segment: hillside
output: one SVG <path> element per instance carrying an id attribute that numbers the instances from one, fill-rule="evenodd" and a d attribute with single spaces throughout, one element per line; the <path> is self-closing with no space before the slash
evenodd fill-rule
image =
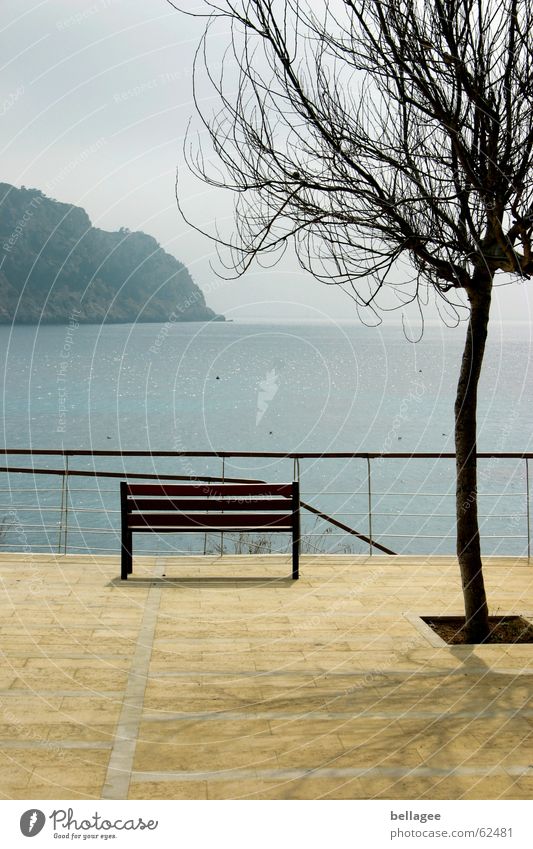
<path id="1" fill-rule="evenodd" d="M 64 323 L 74 314 L 80 323 L 107 323 L 225 320 L 207 307 L 203 294 L 184 265 L 164 250 L 152 236 L 122 229 L 118 232 L 108 232 L 93 227 L 84 209 L 50 199 L 37 189 L 17 188 L 0 182 L 0 323 Z"/>

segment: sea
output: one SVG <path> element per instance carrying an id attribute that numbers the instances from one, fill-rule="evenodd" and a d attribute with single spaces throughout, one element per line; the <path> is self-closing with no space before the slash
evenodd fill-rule
<path id="1" fill-rule="evenodd" d="M 65 326 L 1 326 L 3 446 L 7 449 L 93 449 L 115 451 L 335 453 L 345 452 L 428 453 L 453 452 L 454 398 L 466 328 L 428 322 L 420 340 L 399 323 L 370 327 L 350 322 L 228 322 L 109 325 L 80 325 L 74 313 Z M 122 474 L 148 473 L 189 477 L 216 476 L 281 481 L 300 479 L 303 500 L 350 529 L 350 533 L 313 514 L 305 515 L 303 544 L 305 552 L 380 553 L 363 538 L 368 538 L 398 553 L 450 553 L 454 551 L 454 460 L 444 459 L 405 459 L 319 458 L 231 457 L 116 458 L 68 457 L 69 471 L 112 471 Z M 52 475 L 2 471 L 0 475 L 0 548 L 6 550 L 117 553 L 119 549 L 118 478 L 71 476 Z M 533 432 L 531 325 L 493 323 L 489 335 L 478 401 L 478 451 L 532 452 Z M 529 532 L 528 466 L 524 460 L 480 460 L 480 517 L 484 553 L 526 554 Z M 288 550 L 284 536 L 149 535 L 138 541 L 139 550 L 160 553 Z M 6 454 L 3 468 L 64 469 L 63 457 Z"/>

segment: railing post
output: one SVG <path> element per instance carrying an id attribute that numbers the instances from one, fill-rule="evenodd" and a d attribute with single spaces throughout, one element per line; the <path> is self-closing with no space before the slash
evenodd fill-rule
<path id="1" fill-rule="evenodd" d="M 293 482 L 296 482 L 298 485 L 298 493 L 300 493 L 300 459 L 296 456 L 293 461 Z M 299 511 L 298 524 L 298 534 L 299 538 L 298 543 L 300 553 L 302 550 L 302 544 L 301 515 L 300 508 L 301 500 L 299 494 L 299 499 L 300 499 L 298 507 Z"/>
<path id="2" fill-rule="evenodd" d="M 57 546 L 57 551 L 59 555 L 61 552 L 62 535 L 63 521 L 64 499 L 65 477 L 65 473 L 62 474 L 61 481 L 61 498 L 60 511 L 59 530 Z"/>
<path id="3" fill-rule="evenodd" d="M 531 557 L 531 533 L 530 510 L 530 500 L 529 477 L 529 473 L 528 458 L 525 458 L 526 470 L 526 505 L 527 527 L 527 549 L 528 561 Z"/>
<path id="4" fill-rule="evenodd" d="M 65 460 L 64 469 L 62 477 L 61 494 L 60 519 L 59 527 L 58 546 L 57 545 L 58 554 L 61 554 L 64 537 L 64 553 L 66 553 L 66 539 L 68 516 L 68 455 L 63 456 Z"/>
<path id="5" fill-rule="evenodd" d="M 64 513 L 65 517 L 64 530 L 64 554 L 67 555 L 67 545 L 68 527 L 69 495 L 69 458 L 67 453 L 65 460 L 65 473 L 64 477 L 65 483 L 65 498 Z"/>
<path id="6" fill-rule="evenodd" d="M 61 547 L 63 544 L 63 518 L 65 514 L 65 495 L 67 483 L 68 465 L 68 456 L 65 456 L 65 467 L 61 476 L 61 505 L 59 509 L 59 534 L 57 540 L 57 553 L 61 555 Z"/>
<path id="7" fill-rule="evenodd" d="M 373 553 L 373 544 L 372 507 L 372 498 L 371 475 L 371 467 L 370 458 L 367 454 L 366 462 L 367 460 L 367 482 L 368 504 L 368 520 L 369 552 L 371 557 Z"/>
<path id="8" fill-rule="evenodd" d="M 225 458 L 223 455 L 222 460 L 222 482 L 224 485 L 225 479 Z M 223 557 L 224 553 L 224 533 L 222 530 L 221 535 L 221 557 Z M 222 511 L 223 513 L 223 509 L 222 507 Z"/>

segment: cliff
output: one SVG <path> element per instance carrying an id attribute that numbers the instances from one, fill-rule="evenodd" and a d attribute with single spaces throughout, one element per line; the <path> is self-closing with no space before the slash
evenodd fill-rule
<path id="1" fill-rule="evenodd" d="M 111 323 L 224 320 L 206 305 L 204 296 L 185 266 L 162 248 L 155 239 L 141 232 L 120 231 L 109 232 L 93 227 L 85 209 L 52 200 L 36 189 L 18 188 L 0 182 L 0 323 L 64 323 L 76 311 L 76 319 L 81 323 Z"/>

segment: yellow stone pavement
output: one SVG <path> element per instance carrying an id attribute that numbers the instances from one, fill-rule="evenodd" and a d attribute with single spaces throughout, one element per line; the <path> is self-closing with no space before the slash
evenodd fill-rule
<path id="1" fill-rule="evenodd" d="M 420 615 L 461 614 L 460 579 L 453 557 L 303 556 L 300 581 L 292 582 L 288 556 L 136 557 L 133 577 L 121 583 L 118 557 L 9 554 L 0 554 L 1 595 L 0 640 L 0 799 L 205 799 L 241 798 L 530 799 L 533 795 L 533 645 L 447 647 L 421 623 Z M 523 559 L 487 557 L 485 571 L 492 613 L 518 613 L 533 619 L 533 565 Z"/>

